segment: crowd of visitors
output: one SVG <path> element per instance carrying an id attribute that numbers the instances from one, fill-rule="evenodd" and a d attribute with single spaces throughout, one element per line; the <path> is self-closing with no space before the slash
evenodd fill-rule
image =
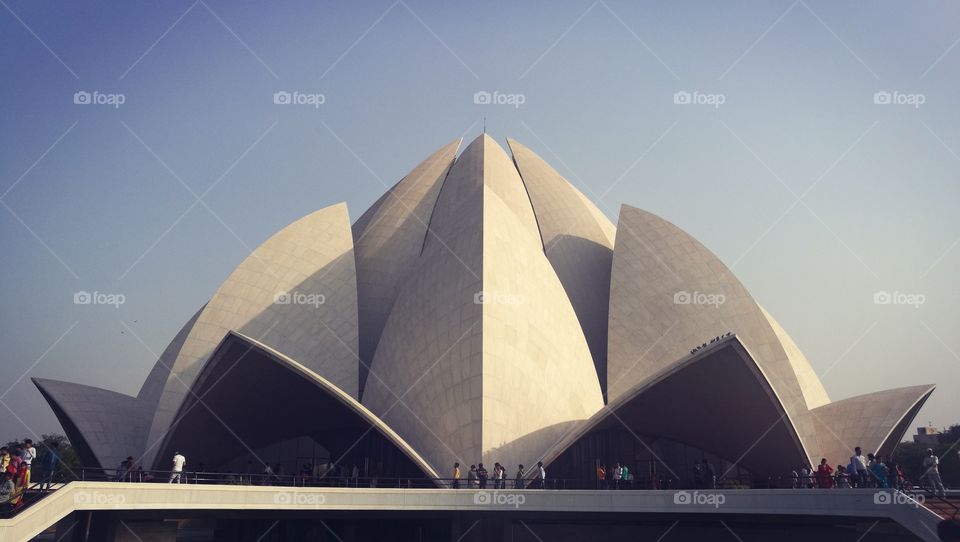
<path id="1" fill-rule="evenodd" d="M 596 472 L 596 487 L 599 489 L 614 489 L 629 488 L 633 487 L 634 477 L 627 465 L 617 462 L 610 470 L 602 463 L 598 465 Z"/>
<path id="2" fill-rule="evenodd" d="M 846 465 L 837 465 L 835 470 L 824 457 L 814 471 L 806 462 L 791 473 L 793 488 L 888 488 L 900 490 L 912 489 L 912 484 L 907 479 L 901 466 L 895 458 L 871 453 L 864 454 L 858 445 Z M 941 496 L 945 496 L 945 489 L 939 472 L 939 459 L 932 449 L 927 449 L 926 456 L 923 460 L 923 473 L 920 482 L 921 486 Z"/>
<path id="3" fill-rule="evenodd" d="M 9 511 L 22 505 L 25 490 L 30 484 L 32 465 L 37 456 L 37 450 L 30 439 L 25 439 L 22 445 L 16 445 L 11 448 L 5 446 L 0 448 L 0 494 L 0 511 Z"/>
<path id="4" fill-rule="evenodd" d="M 791 472 L 791 483 L 793 488 L 891 488 L 900 490 L 913 489 L 913 484 L 907 480 L 903 469 L 896 459 L 872 453 L 863 454 L 861 447 L 857 447 L 847 463 L 832 467 L 824 457 L 814 470 L 808 463 Z M 450 487 L 474 489 L 547 489 L 546 471 L 542 462 L 538 462 L 534 470 L 529 473 L 521 463 L 511 478 L 505 465 L 496 461 L 490 471 L 483 463 L 471 465 L 464 476 L 459 461 L 453 465 Z M 304 464 L 302 469 L 284 478 L 280 464 L 273 466 L 265 464 L 262 471 L 256 471 L 249 460 L 247 474 L 231 474 L 223 480 L 230 482 L 229 476 L 237 476 L 232 482 L 252 484 L 284 482 L 292 478 L 295 485 L 309 485 L 314 480 L 346 487 L 359 486 L 360 469 L 355 463 L 351 467 L 330 463 L 323 465 Z M 8 511 L 21 505 L 24 493 L 30 483 L 31 467 L 39 455 L 31 440 L 27 439 L 22 444 L 0 448 L 0 511 Z M 635 476 L 624 462 L 617 462 L 611 467 L 601 463 L 596 466 L 596 489 L 635 489 Z M 940 458 L 928 448 L 922 462 L 923 473 L 919 485 L 941 496 L 946 495 L 940 472 Z M 694 463 L 692 477 L 695 489 L 717 489 L 718 477 L 713 465 L 705 458 Z M 148 482 L 156 479 L 138 465 L 131 455 L 119 464 L 114 480 L 124 482 Z M 43 458 L 42 472 L 47 474 L 38 487 L 49 489 L 58 463 L 57 444 L 53 443 Z M 168 483 L 185 483 L 187 459 L 179 450 L 171 458 Z M 371 487 L 376 487 L 375 469 L 366 475 Z M 198 474 L 203 472 L 202 462 L 197 468 Z M 653 481 L 653 487 L 665 487 Z"/>
<path id="5" fill-rule="evenodd" d="M 487 489 L 491 483 L 491 489 L 507 489 L 509 484 L 513 490 L 526 488 L 527 472 L 523 464 L 519 464 L 512 483 L 508 480 L 507 467 L 497 462 L 494 465 L 492 473 L 486 469 L 483 463 L 471 465 L 467 472 L 466 485 L 467 489 Z M 531 487 L 535 489 L 546 489 L 546 472 L 542 462 L 538 461 Z M 453 468 L 451 482 L 451 488 L 456 489 L 461 489 L 461 473 L 460 462 L 455 462 Z"/>

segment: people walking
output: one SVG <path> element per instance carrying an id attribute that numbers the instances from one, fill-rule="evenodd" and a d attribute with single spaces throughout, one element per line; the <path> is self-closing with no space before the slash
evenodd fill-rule
<path id="1" fill-rule="evenodd" d="M 870 472 L 871 480 L 871 487 L 884 488 L 888 488 L 888 473 L 886 465 L 882 462 L 882 456 L 870 454 L 868 454 L 869 463 L 868 468 Z"/>
<path id="2" fill-rule="evenodd" d="M 849 474 L 846 468 L 842 465 L 837 465 L 836 482 L 836 487 L 841 488 L 848 488 L 852 487 L 851 484 Z"/>
<path id="3" fill-rule="evenodd" d="M 939 469 L 939 458 L 934 453 L 933 449 L 928 448 L 926 452 L 926 456 L 923 460 L 924 475 L 923 475 L 930 487 L 931 491 L 940 496 L 945 498 L 945 489 L 941 477 Z"/>
<path id="4" fill-rule="evenodd" d="M 178 451 L 176 451 L 172 460 L 172 471 L 170 476 L 169 483 L 182 483 L 182 477 L 183 469 L 186 463 L 186 458 Z"/>
<path id="5" fill-rule="evenodd" d="M 488 471 L 484 467 L 483 463 L 478 463 L 477 474 L 479 482 L 479 489 L 486 489 L 487 485 L 488 475 Z"/>
<path id="6" fill-rule="evenodd" d="M 29 485 L 33 460 L 37 458 L 37 449 L 34 447 L 31 439 L 25 439 L 21 457 L 26 469 L 25 482 L 27 486 Z"/>
<path id="7" fill-rule="evenodd" d="M 525 473 L 523 464 L 518 464 L 518 470 L 515 476 L 515 489 L 524 489 L 525 484 L 524 483 L 525 477 Z"/>
<path id="8" fill-rule="evenodd" d="M 869 481 L 867 459 L 863 456 L 861 448 L 858 445 L 854 450 L 854 454 L 850 459 L 850 476 L 855 487 L 868 487 L 867 485 Z"/>
<path id="9" fill-rule="evenodd" d="M 59 444 L 55 441 L 48 443 L 48 453 L 44 461 L 45 476 L 45 480 L 44 484 L 41 484 L 41 489 L 50 490 L 52 485 L 55 474 L 59 465 L 60 460 L 58 452 Z"/>
<path id="10" fill-rule="evenodd" d="M 460 477 L 461 475 L 460 470 L 460 466 L 459 462 L 455 462 L 454 465 L 452 480 L 452 489 L 460 489 Z"/>
<path id="11" fill-rule="evenodd" d="M 693 468 L 694 488 L 697 489 L 703 489 L 704 485 L 703 476 L 704 478 L 703 465 L 698 460 L 694 464 Z"/>
<path id="12" fill-rule="evenodd" d="M 0 476 L 2 476 L 2 473 L 7 472 L 8 468 L 12 458 L 11 454 L 9 450 L 6 446 L 2 446 L 4 447 L 0 447 Z"/>
<path id="13" fill-rule="evenodd" d="M 132 482 L 132 474 L 135 468 L 135 462 L 133 456 L 129 456 L 123 461 L 122 461 L 118 469 L 117 476 L 118 481 L 127 482 Z"/>
<path id="14" fill-rule="evenodd" d="M 711 463 L 705 458 L 703 460 L 703 475 L 706 489 L 716 489 L 716 474 L 714 469 Z"/>
<path id="15" fill-rule="evenodd" d="M 631 485 L 630 480 L 631 480 L 629 468 L 625 464 L 621 464 L 621 470 L 620 474 L 621 484 L 626 488 L 630 488 Z"/>
<path id="16" fill-rule="evenodd" d="M 478 485 L 478 477 L 477 470 L 475 465 L 471 465 L 467 477 L 467 483 L 469 489 L 475 489 Z"/>
<path id="17" fill-rule="evenodd" d="M 542 461 L 538 461 L 537 466 L 537 480 L 539 489 L 546 489 L 545 479 L 546 481 L 546 473 Z"/>
<path id="18" fill-rule="evenodd" d="M 833 474 L 834 470 L 827 462 L 827 458 L 822 458 L 816 472 L 818 488 L 832 488 L 834 484 Z"/>
<path id="19" fill-rule="evenodd" d="M 12 501 L 15 497 L 16 487 L 14 482 L 10 473 L 5 471 L 0 472 L 0 494 L 0 512 L 9 512 L 13 506 Z"/>
<path id="20" fill-rule="evenodd" d="M 597 489 L 603 489 L 605 485 L 606 475 L 606 469 L 605 465 L 601 464 L 597 467 L 597 473 L 596 471 L 597 479 Z"/>
<path id="21" fill-rule="evenodd" d="M 810 464 L 804 463 L 800 468 L 800 487 L 808 489 L 813 487 L 813 472 L 810 468 Z"/>
<path id="22" fill-rule="evenodd" d="M 614 467 L 613 472 L 613 489 L 619 489 L 621 480 L 622 468 L 621 463 L 617 462 Z"/>
<path id="23" fill-rule="evenodd" d="M 901 487 L 898 474 L 899 466 L 892 456 L 887 458 L 885 463 L 887 470 L 887 487 L 895 489 L 900 489 Z"/>

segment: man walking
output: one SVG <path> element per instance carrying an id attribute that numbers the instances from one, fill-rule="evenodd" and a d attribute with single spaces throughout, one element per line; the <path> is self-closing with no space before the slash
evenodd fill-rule
<path id="1" fill-rule="evenodd" d="M 705 458 L 703 460 L 703 475 L 705 484 L 707 489 L 716 489 L 716 473 L 711 463 Z"/>
<path id="2" fill-rule="evenodd" d="M 538 461 L 537 466 L 537 478 L 539 489 L 545 489 L 545 482 L 546 474 L 543 465 L 542 461 Z"/>
<path id="3" fill-rule="evenodd" d="M 176 451 L 172 461 L 172 470 L 169 483 L 181 483 L 182 472 L 186 461 L 185 457 L 178 451 Z"/>
<path id="4" fill-rule="evenodd" d="M 477 486 L 477 471 L 475 465 L 471 465 L 467 476 L 467 480 L 469 489 L 475 489 Z"/>
<path id="5" fill-rule="evenodd" d="M 939 460 L 938 456 L 934 455 L 933 449 L 927 449 L 927 457 L 923 459 L 924 474 L 933 492 L 941 497 L 945 497 L 945 489 L 939 471 Z"/>
<path id="6" fill-rule="evenodd" d="M 55 474 L 60 462 L 58 451 L 59 444 L 55 441 L 49 443 L 48 448 L 48 453 L 43 465 L 46 471 L 46 475 L 45 484 L 41 484 L 41 489 L 50 490 L 54 479 Z"/>
<path id="7" fill-rule="evenodd" d="M 461 475 L 460 470 L 460 466 L 459 462 L 455 462 L 453 472 L 452 489 L 459 489 L 460 485 L 460 477 Z"/>
<path id="8" fill-rule="evenodd" d="M 25 486 L 29 486 L 30 481 L 31 469 L 33 460 L 37 458 L 37 449 L 34 447 L 31 439 L 25 439 L 22 451 L 22 462 L 26 465 Z"/>
<path id="9" fill-rule="evenodd" d="M 869 479 L 867 464 L 867 459 L 863 456 L 861 448 L 858 446 L 854 448 L 855 454 L 850 459 L 851 466 L 855 467 L 855 472 L 851 471 L 851 478 L 855 478 L 855 485 L 858 487 L 867 487 Z"/>

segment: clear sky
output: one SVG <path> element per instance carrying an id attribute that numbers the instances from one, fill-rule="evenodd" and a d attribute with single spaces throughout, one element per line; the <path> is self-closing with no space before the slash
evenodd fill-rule
<path id="1" fill-rule="evenodd" d="M 483 125 L 499 141 L 512 136 L 543 156 L 615 220 L 621 203 L 643 208 L 667 218 L 699 239 L 733 269 L 753 295 L 784 325 L 811 361 L 833 399 L 910 384 L 939 384 L 915 425 L 960 423 L 960 182 L 960 45 L 960 4 L 953 2 L 829 2 L 820 0 L 719 2 L 550 1 L 485 3 L 414 0 L 343 3 L 188 1 L 62 2 L 2 0 L 0 8 L 0 305 L 2 356 L 0 440 L 61 430 L 28 375 L 82 382 L 134 395 L 161 350 L 237 264 L 272 233 L 313 210 L 346 200 L 353 219 L 426 155 L 460 135 L 472 140 Z M 78 290 L 124 295 L 120 307 L 74 304 Z M 323 104 L 274 104 L 277 91 L 323 96 Z M 476 104 L 473 96 L 484 90 L 509 103 Z M 890 292 L 891 304 L 874 303 L 877 292 Z M 74 103 L 78 91 L 101 103 Z"/>

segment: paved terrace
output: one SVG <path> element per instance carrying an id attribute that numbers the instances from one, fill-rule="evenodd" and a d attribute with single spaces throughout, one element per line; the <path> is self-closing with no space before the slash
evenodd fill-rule
<path id="1" fill-rule="evenodd" d="M 218 511 L 369 511 L 502 512 L 559 512 L 570 514 L 618 513 L 622 514 L 832 516 L 862 518 L 866 521 L 889 519 L 910 531 L 923 541 L 935 542 L 939 516 L 901 494 L 892 497 L 894 502 L 875 502 L 876 490 L 862 489 L 772 489 L 695 491 L 659 490 L 477 490 L 370 488 L 306 488 L 271 486 L 243 486 L 147 483 L 71 482 L 11 519 L 0 520 L 0 541 L 28 540 L 75 511 L 152 511 L 170 510 L 170 519 L 182 511 L 204 511 L 212 516 Z"/>

